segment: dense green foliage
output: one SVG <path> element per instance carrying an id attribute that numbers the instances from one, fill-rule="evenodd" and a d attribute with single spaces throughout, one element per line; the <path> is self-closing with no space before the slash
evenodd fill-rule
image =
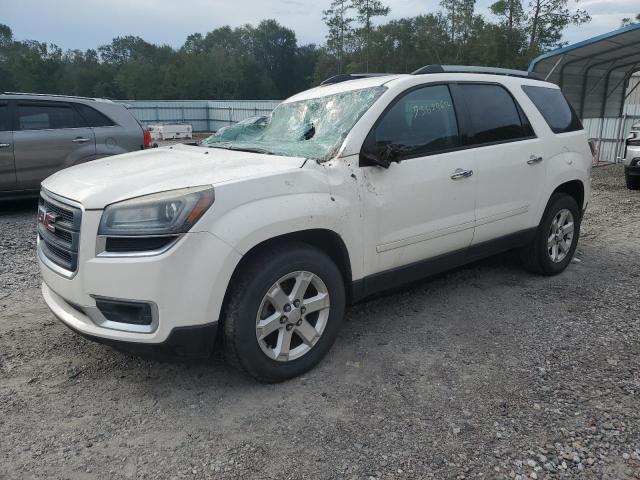
<path id="1" fill-rule="evenodd" d="M 583 10 L 569 11 L 566 0 L 530 0 L 526 5 L 520 0 L 499 0 L 491 6 L 492 20 L 487 19 L 475 11 L 475 0 L 441 0 L 442 11 L 382 23 L 379 19 L 389 14 L 389 9 L 379 0 L 332 0 L 322 18 L 329 28 L 325 46 L 298 45 L 295 33 L 274 20 L 265 20 L 256 26 L 247 25 L 239 28 L 220 27 L 204 35 L 196 33 L 189 36 L 182 47 L 176 50 L 166 45 L 153 45 L 136 36 L 117 37 L 109 44 L 96 49 L 63 51 L 55 45 L 30 40 L 17 41 L 8 26 L 0 24 L 0 91 L 27 91 L 129 99 L 243 99 L 284 98 L 336 73 L 371 71 L 404 73 L 430 63 L 484 65 L 525 68 L 531 58 L 548 49 L 562 45 L 562 33 L 569 24 L 580 24 L 590 19 Z"/>

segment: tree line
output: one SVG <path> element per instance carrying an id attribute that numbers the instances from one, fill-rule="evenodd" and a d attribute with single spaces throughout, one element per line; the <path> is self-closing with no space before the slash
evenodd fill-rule
<path id="1" fill-rule="evenodd" d="M 329 32 L 323 45 L 299 45 L 294 31 L 273 20 L 265 20 L 256 25 L 217 28 L 205 34 L 197 33 L 188 36 L 180 48 L 152 44 L 137 36 L 116 37 L 110 44 L 93 49 L 64 51 L 56 45 L 32 40 L 16 40 L 9 26 L 0 24 L 0 91 L 23 91 L 127 99 L 281 99 L 309 87 L 334 74 L 356 72 L 384 72 L 405 73 L 427 64 L 463 64 L 526 68 L 530 60 L 542 52 L 563 45 L 562 34 L 569 25 L 579 25 L 591 19 L 583 9 L 570 9 L 567 0 L 497 0 L 490 8 L 492 16 L 486 17 L 475 10 L 475 0 L 442 0 L 438 11 L 385 22 L 391 10 L 380 0 L 330 0 L 322 15 Z"/>

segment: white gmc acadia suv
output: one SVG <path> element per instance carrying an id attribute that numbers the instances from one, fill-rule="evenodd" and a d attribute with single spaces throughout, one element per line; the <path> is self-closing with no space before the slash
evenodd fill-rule
<path id="1" fill-rule="evenodd" d="M 42 292 L 47 305 L 63 323 L 83 336 L 114 346 L 191 355 L 210 353 L 218 336 L 230 362 L 262 382 L 281 381 L 306 371 L 322 360 L 339 333 L 347 303 L 504 250 L 519 249 L 526 268 L 545 275 L 559 274 L 567 267 L 577 246 L 581 221 L 590 193 L 591 153 L 583 128 L 558 87 L 519 71 L 438 65 L 425 67 L 409 75 L 340 75 L 285 101 L 274 110 L 267 125 L 257 133 L 232 141 L 200 146 L 181 145 L 120 155 L 69 168 L 43 181 L 38 216 L 38 256 L 43 279 Z"/>

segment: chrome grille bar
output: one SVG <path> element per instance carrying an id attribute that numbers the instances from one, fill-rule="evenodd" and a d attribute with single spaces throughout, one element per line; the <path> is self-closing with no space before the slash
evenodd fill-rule
<path id="1" fill-rule="evenodd" d="M 42 190 L 38 206 L 38 219 L 37 230 L 43 254 L 53 263 L 67 271 L 72 273 L 77 270 L 79 245 L 82 216 L 82 210 L 78 207 L 67 204 L 62 201 L 53 198 Z"/>

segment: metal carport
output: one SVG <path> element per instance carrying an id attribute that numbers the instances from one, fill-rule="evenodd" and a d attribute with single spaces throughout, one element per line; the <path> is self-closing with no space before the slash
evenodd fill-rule
<path id="1" fill-rule="evenodd" d="M 631 93 L 629 82 L 634 72 L 640 71 L 640 24 L 634 24 L 629 26 L 565 47 L 540 55 L 531 62 L 529 70 L 537 73 L 542 77 L 559 85 L 593 137 L 598 138 L 605 148 L 606 152 L 600 149 L 603 160 L 615 161 L 619 155 L 621 141 L 639 112 L 625 112 L 625 100 Z M 639 83 L 634 82 L 631 88 L 638 88 Z"/>

